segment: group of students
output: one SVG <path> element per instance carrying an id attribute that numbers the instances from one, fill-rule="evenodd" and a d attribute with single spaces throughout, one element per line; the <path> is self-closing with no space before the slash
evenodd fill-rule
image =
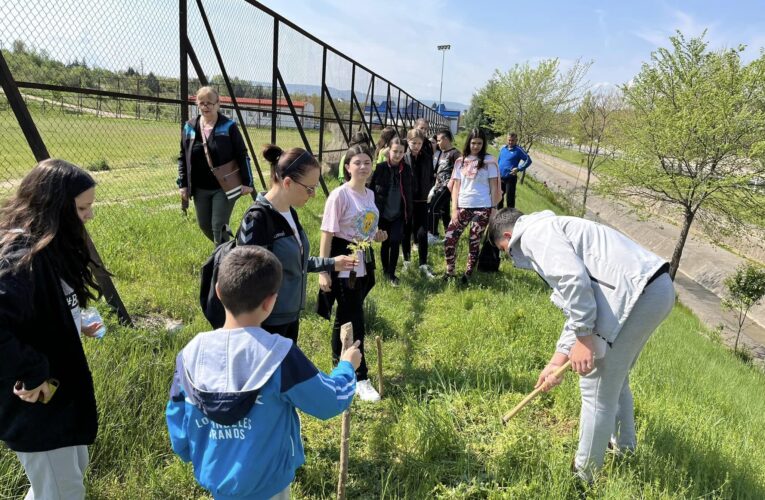
<path id="1" fill-rule="evenodd" d="M 195 478 L 218 499 L 289 498 L 289 486 L 305 458 L 296 408 L 325 420 L 347 409 L 356 395 L 368 401 L 380 399 L 369 382 L 363 352 L 365 332 L 363 302 L 374 284 L 375 258 L 366 242 L 388 243 L 387 261 L 381 256 L 383 269 L 390 278 L 394 241 L 409 222 L 438 214 L 421 190 L 407 198 L 419 178 L 412 170 L 427 143 L 420 132 L 408 133 L 409 151 L 393 138 L 375 155 L 363 144 L 351 145 L 341 162 L 345 182 L 330 193 L 323 211 L 319 256 L 313 257 L 296 210 L 316 194 L 321 169 L 313 156 L 298 147 L 285 151 L 271 144 L 262 153 L 271 166 L 271 189 L 257 198 L 240 223 L 235 246 L 221 261 L 215 288 L 225 312 L 221 325 L 195 336 L 177 356 L 166 420 L 173 450 L 184 460 L 193 462 Z M 82 336 L 93 336 L 101 324 L 83 324 L 81 308 L 101 293 L 93 275 L 84 224 L 94 217 L 95 181 L 85 170 L 62 160 L 45 160 L 34 167 L 0 211 L 0 438 L 17 454 L 32 485 L 26 499 L 85 498 L 84 475 L 88 462 L 87 446 L 95 440 L 98 422 L 93 382 L 82 345 Z M 552 299 L 568 317 L 555 352 L 536 383 L 547 390 L 561 382 L 553 373 L 568 360 L 579 375 L 582 398 L 579 447 L 573 465 L 578 476 L 591 482 L 609 444 L 625 453 L 635 448 L 636 438 L 629 372 L 648 338 L 672 308 L 674 294 L 666 262 L 612 229 L 580 218 L 557 216 L 548 211 L 526 216 L 510 207 L 491 215 L 502 189 L 503 152 L 498 163 L 485 153 L 486 141 L 479 131 L 471 131 L 462 157 L 452 152 L 449 131 L 439 131 L 433 174 L 446 174 L 442 165 L 454 160 L 453 174 L 440 177 L 454 204 L 446 232 L 447 248 L 469 222 L 487 227 L 491 242 L 522 268 L 534 269 L 553 289 Z M 336 367 L 329 375 L 319 371 L 297 345 L 300 312 L 305 306 L 307 272 L 319 272 L 319 312 L 327 317 L 337 302 L 331 347 Z M 356 343 L 342 353 L 339 332 L 343 323 L 352 322 Z M 418 244 L 427 247 L 427 233 L 414 223 Z M 447 255 L 447 275 L 453 275 L 455 257 Z M 393 193 L 403 193 L 398 203 Z"/>

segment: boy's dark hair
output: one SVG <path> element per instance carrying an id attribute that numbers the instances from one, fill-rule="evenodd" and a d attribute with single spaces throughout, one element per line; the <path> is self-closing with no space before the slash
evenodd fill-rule
<path id="1" fill-rule="evenodd" d="M 491 239 L 491 243 L 496 246 L 496 244 L 503 236 L 503 232 L 512 232 L 515 224 L 520 217 L 524 215 L 521 211 L 515 208 L 504 208 L 499 210 L 498 210 L 490 220 L 488 228 L 488 232 Z"/>
<path id="2" fill-rule="evenodd" d="M 219 298 L 225 309 L 235 315 L 249 312 L 258 308 L 266 298 L 276 293 L 280 289 L 282 278 L 282 265 L 276 256 L 265 248 L 253 245 L 246 245 L 233 248 L 223 259 L 219 267 L 218 280 Z"/>
<path id="3" fill-rule="evenodd" d="M 453 135 L 450 129 L 445 127 L 441 128 L 436 131 L 436 137 L 439 135 L 444 135 L 451 142 L 453 142 Z"/>

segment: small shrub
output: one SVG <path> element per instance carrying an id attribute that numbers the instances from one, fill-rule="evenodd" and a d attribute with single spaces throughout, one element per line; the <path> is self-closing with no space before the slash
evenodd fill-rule
<path id="1" fill-rule="evenodd" d="M 95 161 L 96 162 L 89 163 L 86 167 L 87 170 L 93 172 L 105 171 L 109 171 L 110 167 L 106 159 L 102 158 Z"/>

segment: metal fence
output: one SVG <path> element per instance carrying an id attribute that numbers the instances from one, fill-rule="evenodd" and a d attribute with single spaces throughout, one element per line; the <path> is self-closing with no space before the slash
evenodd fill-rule
<path id="1" fill-rule="evenodd" d="M 268 172 L 258 155 L 260 144 L 274 143 L 284 147 L 302 146 L 326 164 L 336 163 L 350 136 L 361 129 L 374 138 L 383 126 L 395 126 L 402 135 L 420 117 L 428 119 L 432 129 L 449 125 L 445 118 L 386 79 L 253 0 L 180 0 L 176 3 L 149 0 L 89 2 L 85 0 L 6 0 L 0 4 L 0 18 L 11 21 L 0 24 L 0 84 L 0 199 L 11 193 L 36 161 L 50 156 L 66 159 L 92 171 L 99 184 L 99 218 L 113 218 L 115 225 L 140 222 L 168 205 L 177 206 L 176 169 L 182 123 L 195 114 L 193 95 L 199 86 L 209 84 L 219 88 L 223 112 L 238 121 L 249 150 L 257 189 L 267 187 Z M 93 238 L 100 246 L 107 243 L 96 233 Z M 109 238 L 120 236 L 111 230 Z"/>

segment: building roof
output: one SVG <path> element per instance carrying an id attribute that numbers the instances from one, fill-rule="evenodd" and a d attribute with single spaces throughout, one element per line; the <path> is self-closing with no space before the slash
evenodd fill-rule
<path id="1" fill-rule="evenodd" d="M 236 100 L 240 105 L 266 107 L 271 107 L 272 103 L 272 99 L 268 98 L 253 98 L 237 97 Z M 288 108 L 289 106 L 286 99 L 277 99 L 276 103 L 277 107 Z M 305 108 L 306 103 L 303 101 L 292 101 L 294 108 Z M 228 104 L 232 104 L 232 99 L 228 96 L 220 96 L 221 103 Z M 196 96 L 189 96 L 189 101 L 196 102 Z"/>

